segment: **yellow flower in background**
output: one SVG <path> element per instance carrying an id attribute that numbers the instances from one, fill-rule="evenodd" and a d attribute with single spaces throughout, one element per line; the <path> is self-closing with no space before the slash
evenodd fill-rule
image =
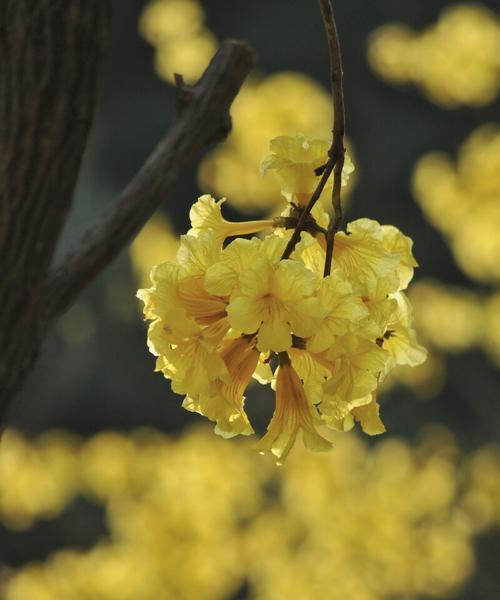
<path id="1" fill-rule="evenodd" d="M 200 3 L 195 0 L 154 0 L 147 4 L 141 16 L 139 25 L 140 31 L 144 38 L 156 47 L 155 67 L 159 76 L 171 83 L 175 82 L 174 74 L 179 72 L 187 83 L 194 83 L 203 72 L 217 48 L 217 43 L 215 37 L 204 25 L 204 12 Z"/>
<path id="2" fill-rule="evenodd" d="M 83 441 L 62 432 L 49 432 L 30 442 L 14 431 L 7 431 L 0 450 L 0 465 L 12 464 L 11 470 L 2 467 L 1 492 L 9 491 L 12 502 L 2 505 L 1 521 L 15 528 L 17 515 L 29 496 L 31 521 L 46 518 L 46 489 L 40 482 L 50 482 L 62 500 L 51 516 L 65 509 L 77 494 L 87 496 L 104 508 L 109 534 L 89 549 L 57 549 L 47 559 L 3 571 L 0 593 L 5 600 L 45 600 L 103 598 L 110 600 L 167 598 L 217 600 L 233 598 L 245 582 L 249 595 L 269 600 L 322 598 L 386 600 L 403 596 L 446 598 L 459 593 L 473 573 L 475 536 L 489 532 L 500 523 L 500 448 L 490 444 L 462 457 L 451 434 L 442 428 L 427 429 L 414 445 L 387 438 L 369 449 L 355 434 L 338 436 L 331 452 L 315 455 L 298 450 L 291 453 L 284 469 L 269 468 L 269 464 L 249 449 L 246 441 L 229 445 L 202 427 L 175 438 L 150 430 L 140 430 L 129 435 L 107 431 Z M 288 365 L 277 376 L 280 402 L 295 403 L 298 417 L 274 437 L 273 428 L 263 441 L 279 453 L 286 449 L 289 438 L 298 427 L 307 431 L 311 444 L 329 445 L 314 430 L 313 407 L 300 391 L 301 381 Z M 355 413 L 369 428 L 370 403 Z M 29 494 L 17 484 L 20 479 L 30 483 Z M 284 419 L 294 413 L 286 411 L 275 416 Z M 69 472 L 72 492 L 66 493 Z M 332 586 L 332 571 L 339 582 Z M 32 470 L 34 464 L 43 466 L 43 470 Z"/>
<path id="3" fill-rule="evenodd" d="M 430 100 L 445 108 L 452 108 L 462 105 L 480 106 L 493 102 L 500 90 L 500 18 L 483 5 L 463 3 L 444 8 L 436 23 L 419 33 L 402 24 L 384 25 L 373 32 L 368 42 L 368 59 L 374 71 L 388 82 L 398 84 L 411 83 L 420 87 Z"/>
<path id="4" fill-rule="evenodd" d="M 173 232 L 170 224 L 166 218 L 162 214 L 157 213 L 146 223 L 132 243 L 129 250 L 129 255 L 134 273 L 141 286 L 148 286 L 150 279 L 151 266 L 166 261 L 173 260 L 177 252 L 179 244 L 179 239 Z"/>
<path id="5" fill-rule="evenodd" d="M 453 286 L 447 286 L 434 280 L 421 280 L 414 284 L 410 292 L 410 297 L 415 309 L 416 325 L 422 337 L 436 349 L 453 353 L 478 346 L 481 342 L 485 331 L 480 297 L 476 293 Z"/>
<path id="6" fill-rule="evenodd" d="M 270 171 L 274 171 L 279 181 L 282 195 L 289 201 L 305 208 L 319 181 L 319 177 L 315 170 L 327 163 L 329 146 L 326 141 L 318 139 L 307 139 L 302 133 L 294 136 L 280 136 L 271 140 L 269 147 L 271 154 L 263 159 L 261 166 L 261 171 L 263 175 Z M 346 153 L 344 167 L 342 173 L 342 185 L 346 186 L 348 182 L 350 173 L 354 172 L 354 166 L 349 156 Z M 331 196 L 331 189 L 333 185 L 333 173 L 324 189 L 323 194 Z"/>
<path id="7" fill-rule="evenodd" d="M 483 335 L 481 342 L 485 351 L 496 366 L 500 369 L 500 291 L 497 291 L 483 303 L 483 316 L 484 320 Z"/>
<path id="8" fill-rule="evenodd" d="M 498 258 L 500 251 L 500 201 L 500 129 L 498 125 L 491 124 L 482 126 L 475 130 L 460 148 L 456 165 L 448 156 L 437 152 L 426 155 L 418 162 L 413 175 L 413 189 L 415 197 L 429 221 L 444 234 L 459 265 L 469 276 L 478 281 L 496 283 L 500 282 L 500 265 Z"/>
<path id="9" fill-rule="evenodd" d="M 62 432 L 51 432 L 38 437 L 36 445 L 31 444 L 15 431 L 7 431 L 2 434 L 0 445 L 0 518 L 10 528 L 18 530 L 28 529 L 36 519 L 51 519 L 60 512 L 75 496 L 77 492 L 75 449 L 78 445 L 78 438 L 70 433 Z"/>
<path id="10" fill-rule="evenodd" d="M 337 233 L 331 275 L 323 278 L 326 255 L 324 232 L 330 216 L 319 206 L 311 215 L 312 230 L 303 232 L 301 241 L 287 260 L 283 258 L 299 206 L 290 206 L 275 220 L 230 222 L 222 215 L 223 202 L 204 194 L 190 208 L 191 230 L 181 238 L 175 262 L 159 264 L 151 272 L 152 287 L 139 290 L 138 296 L 144 303 L 144 317 L 151 321 L 148 332 L 148 346 L 157 359 L 156 368 L 170 381 L 174 392 L 187 395 L 182 406 L 215 422 L 215 431 L 224 437 L 254 433 L 245 408 L 245 393 L 253 377 L 276 390 L 275 413 L 258 448 L 272 452 L 282 462 L 289 453 L 301 429 L 307 446 L 319 450 L 328 446 L 314 428 L 315 420 L 342 432 L 359 421 L 364 431 L 372 435 L 384 431 L 375 394 L 378 384 L 398 364 L 415 366 L 425 361 L 426 351 L 417 343 L 409 304 L 400 290 L 407 288 L 416 264 L 412 254 L 412 242 L 396 228 L 363 218 L 347 225 L 347 232 Z M 314 162 L 322 162 L 328 144 L 300 136 L 279 138 L 270 142 L 275 154 L 269 162 L 279 169 L 284 164 L 288 174 L 281 179 L 283 193 L 299 202 L 308 195 L 306 188 L 315 184 Z M 265 237 L 245 239 L 236 236 L 270 229 Z"/>

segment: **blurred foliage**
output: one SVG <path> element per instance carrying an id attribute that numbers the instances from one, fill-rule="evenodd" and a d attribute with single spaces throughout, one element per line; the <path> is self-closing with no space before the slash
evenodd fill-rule
<path id="1" fill-rule="evenodd" d="M 368 43 L 368 59 L 375 72 L 386 81 L 397 84 L 412 83 L 420 87 L 430 100 L 445 108 L 453 108 L 460 105 L 480 106 L 493 101 L 500 91 L 500 21 L 497 15 L 482 5 L 470 3 L 448 6 L 441 14 L 437 22 L 419 33 L 404 24 L 391 24 L 380 27 L 371 36 Z"/>
<path id="2" fill-rule="evenodd" d="M 176 439 L 143 429 L 129 436 L 105 431 L 84 442 L 63 432 L 49 432 L 30 443 L 13 430 L 5 433 L 0 449 L 0 516 L 10 527 L 27 528 L 39 519 L 51 518 L 66 507 L 78 493 L 105 507 L 109 535 L 87 551 L 66 549 L 54 553 L 43 563 L 29 564 L 17 571 L 4 585 L 3 597 L 7 600 L 103 599 L 229 599 L 247 582 L 251 599 L 318 598 L 369 600 L 422 597 L 443 598 L 464 586 L 474 569 L 473 537 L 500 524 L 500 450 L 492 446 L 462 457 L 453 436 L 441 427 L 427 430 L 415 446 L 396 439 L 382 441 L 370 450 L 355 434 L 339 436 L 330 455 L 312 455 L 296 447 L 286 468 L 280 469 L 250 450 L 249 442 L 223 442 L 206 429 L 196 429 Z"/>

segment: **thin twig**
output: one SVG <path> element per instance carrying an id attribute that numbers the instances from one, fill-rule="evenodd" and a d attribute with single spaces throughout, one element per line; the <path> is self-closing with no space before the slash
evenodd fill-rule
<path id="1" fill-rule="evenodd" d="M 312 209 L 319 198 L 333 170 L 335 164 L 333 159 L 330 157 L 325 166 L 320 180 L 310 199 L 308 204 L 302 212 L 292 235 L 282 255 L 282 260 L 287 259 L 290 257 L 300 239 L 301 232 L 305 230 L 305 226 Z"/>
<path id="2" fill-rule="evenodd" d="M 290 257 L 300 239 L 301 234 L 304 230 L 310 214 L 321 194 L 332 172 L 334 173 L 334 180 L 332 194 L 332 203 L 334 215 L 325 237 L 327 242 L 324 277 L 330 274 L 333 251 L 334 238 L 342 223 L 341 190 L 341 177 L 344 164 L 345 147 L 344 149 L 345 115 L 342 81 L 342 65 L 340 45 L 332 7 L 329 0 L 319 0 L 330 52 L 331 81 L 334 110 L 334 121 L 332 133 L 332 143 L 329 150 L 329 157 L 326 163 L 316 170 L 317 175 L 322 175 L 307 205 L 303 210 L 293 233 L 281 258 L 286 259 Z"/>
<path id="3" fill-rule="evenodd" d="M 118 254 L 133 238 L 172 190 L 181 171 L 203 147 L 221 140 L 229 133 L 231 126 L 229 108 L 254 63 L 254 52 L 247 43 L 235 40 L 229 40 L 223 43 L 198 83 L 189 89 L 180 76 L 175 78 L 182 94 L 181 111 L 170 130 L 132 180 L 121 193 L 108 213 L 86 233 L 77 245 L 50 274 L 46 287 L 47 320 L 51 319 L 70 305 L 78 293 L 92 281 Z"/>
<path id="4" fill-rule="evenodd" d="M 345 127 L 345 113 L 342 78 L 343 74 L 340 44 L 336 24 L 332 7 L 331 0 L 320 0 L 320 6 L 322 14 L 330 51 L 331 83 L 334 107 L 333 141 L 329 152 L 330 160 L 334 160 L 334 179 L 332 193 L 332 205 L 334 214 L 328 229 L 324 274 L 325 277 L 330 275 L 335 236 L 341 227 L 343 218 L 341 200 L 341 187 L 345 153 L 344 141 Z"/>

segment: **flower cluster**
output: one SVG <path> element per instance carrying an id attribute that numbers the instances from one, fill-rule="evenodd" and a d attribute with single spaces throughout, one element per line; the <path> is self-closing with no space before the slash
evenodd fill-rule
<path id="1" fill-rule="evenodd" d="M 254 432 L 245 410 L 245 391 L 253 377 L 276 390 L 276 407 L 267 431 L 257 446 L 261 452 L 270 451 L 283 462 L 301 430 L 305 445 L 312 450 L 327 450 L 331 443 L 317 430 L 320 424 L 343 432 L 359 421 L 365 433 L 376 434 L 384 431 L 376 398 L 377 385 L 396 364 L 419 365 L 425 358 L 425 350 L 417 344 L 409 303 L 403 291 L 412 277 L 416 264 L 411 251 L 412 241 L 395 228 L 365 218 L 353 222 L 336 235 L 331 275 L 323 277 L 325 258 L 325 231 L 330 216 L 317 205 L 290 258 L 282 260 L 290 234 L 300 212 L 300 200 L 309 190 L 319 147 L 327 151 L 327 145 L 300 136 L 279 138 L 271 143 L 272 155 L 264 161 L 264 168 L 277 170 L 285 197 L 297 200 L 276 220 L 231 222 L 222 217 L 221 204 L 208 195 L 200 197 L 190 210 L 191 228 L 181 239 L 176 262 L 166 262 L 154 267 L 151 275 L 152 287 L 137 292 L 143 301 L 145 318 L 151 320 L 147 339 L 151 352 L 157 356 L 157 369 L 171 380 L 173 392 L 185 395 L 184 407 L 216 422 L 216 431 L 226 437 Z M 269 229 L 265 237 L 237 237 Z"/>
<path id="2" fill-rule="evenodd" d="M 380 27 L 372 34 L 368 44 L 368 59 L 375 72 L 387 81 L 398 84 L 411 83 L 419 86 L 431 101 L 445 108 L 452 108 L 462 105 L 480 106 L 490 103 L 497 97 L 500 90 L 500 22 L 497 15 L 484 6 L 464 3 L 450 6 L 443 11 L 437 22 L 420 33 L 402 24 L 391 24 Z"/>

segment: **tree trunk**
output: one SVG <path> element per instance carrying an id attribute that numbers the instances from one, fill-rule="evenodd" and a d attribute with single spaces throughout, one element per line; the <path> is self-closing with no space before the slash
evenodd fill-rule
<path id="1" fill-rule="evenodd" d="M 43 290 L 54 251 L 69 210 L 94 111 L 97 83 L 103 51 L 107 38 L 110 10 L 109 0 L 0 0 L 0 324 L 0 419 L 4 413 L 12 396 L 33 365 L 48 324 Z"/>

